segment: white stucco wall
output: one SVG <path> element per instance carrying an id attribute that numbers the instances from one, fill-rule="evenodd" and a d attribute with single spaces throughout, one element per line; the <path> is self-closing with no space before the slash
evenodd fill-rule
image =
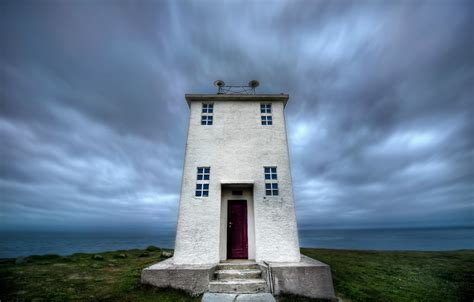
<path id="1" fill-rule="evenodd" d="M 260 100 L 258 95 L 239 101 L 234 98 L 230 100 L 219 100 L 217 95 L 213 97 L 204 96 L 190 102 L 190 118 L 184 165 L 174 259 L 175 264 L 194 264 L 215 263 L 222 259 L 222 201 L 221 182 L 253 182 L 253 201 L 255 248 L 255 257 L 256 261 L 294 262 L 299 261 L 300 257 L 294 206 L 286 130 L 284 116 L 284 103 L 277 96 L 272 103 L 273 119 L 273 126 L 262 126 L 260 119 Z M 194 196 L 196 181 L 196 168 L 203 166 L 211 167 L 209 198 L 199 198 Z M 264 166 L 276 166 L 278 170 L 279 197 L 266 197 L 264 190 Z M 202 102 L 214 102 L 214 122 L 212 126 L 200 126 Z M 269 98 L 262 102 L 268 103 Z"/>

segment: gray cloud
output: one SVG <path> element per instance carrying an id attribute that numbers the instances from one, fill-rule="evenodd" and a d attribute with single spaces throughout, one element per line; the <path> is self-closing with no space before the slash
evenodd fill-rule
<path id="1" fill-rule="evenodd" d="M 473 6 L 470 1 L 411 1 L 384 2 L 354 1 L 227 2 L 221 6 L 213 2 L 153 1 L 129 2 L 3 1 L 0 12 L 0 136 L 2 158 L 0 180 L 2 228 L 87 228 L 96 226 L 158 228 L 172 229 L 175 224 L 188 113 L 184 98 L 186 92 L 213 92 L 212 81 L 220 78 L 229 83 L 245 83 L 254 77 L 262 82 L 259 92 L 290 93 L 287 118 L 299 227 L 455 225 L 472 224 L 474 191 L 473 90 L 474 75 Z"/>

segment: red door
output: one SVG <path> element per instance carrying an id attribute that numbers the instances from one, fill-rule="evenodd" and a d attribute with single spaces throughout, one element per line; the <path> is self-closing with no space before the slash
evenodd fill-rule
<path id="1" fill-rule="evenodd" d="M 235 200 L 233 201 L 228 201 L 228 217 L 227 240 L 227 259 L 248 259 L 247 222 L 247 202 L 244 200 Z"/>

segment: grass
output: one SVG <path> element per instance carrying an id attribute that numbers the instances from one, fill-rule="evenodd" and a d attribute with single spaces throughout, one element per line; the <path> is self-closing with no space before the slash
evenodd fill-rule
<path id="1" fill-rule="evenodd" d="M 48 255 L 28 257 L 26 263 L 15 263 L 15 259 L 0 259 L 0 301 L 7 301 L 200 301 L 202 297 L 192 297 L 181 291 L 168 289 L 162 290 L 140 285 L 140 273 L 143 268 L 164 259 L 159 249 L 148 248 L 147 250 L 131 250 L 89 254 L 80 253 L 69 256 Z M 474 301 L 474 251 L 438 252 L 392 252 L 358 251 L 315 249 L 302 249 L 302 253 L 331 265 L 336 293 L 345 300 L 364 301 Z M 317 301 L 306 298 L 288 295 L 283 295 L 278 298 L 278 302 Z"/>
<path id="2" fill-rule="evenodd" d="M 15 264 L 15 259 L 3 260 L 0 264 L 0 301 L 6 301 L 101 301 L 200 301 L 200 299 L 191 297 L 183 292 L 169 289 L 159 290 L 140 285 L 140 275 L 143 268 L 167 258 L 161 256 L 161 251 L 150 249 L 144 250 L 131 250 L 90 254 L 80 253 L 63 257 L 55 255 L 33 256 L 27 258 L 27 263 L 21 264 Z M 94 255 L 98 255 L 99 259 L 94 259 Z M 124 259 L 122 254 L 127 255 Z"/>
<path id="3" fill-rule="evenodd" d="M 393 252 L 314 249 L 302 249 L 303 254 L 329 264 L 331 267 L 334 285 L 338 296 L 355 301 L 467 301 L 472 302 L 474 298 L 474 251 L 432 252 Z"/>

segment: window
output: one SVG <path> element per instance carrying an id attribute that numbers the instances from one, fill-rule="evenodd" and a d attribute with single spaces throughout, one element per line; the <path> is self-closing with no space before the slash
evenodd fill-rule
<path id="1" fill-rule="evenodd" d="M 196 196 L 199 197 L 207 197 L 209 194 L 209 184 L 196 184 Z"/>
<path id="2" fill-rule="evenodd" d="M 203 103 L 202 105 L 201 124 L 202 125 L 212 125 L 213 123 L 213 104 L 207 103 Z"/>
<path id="3" fill-rule="evenodd" d="M 273 179 L 277 180 L 277 176 L 276 167 L 265 167 L 264 170 L 265 178 L 266 180 Z"/>
<path id="4" fill-rule="evenodd" d="M 261 113 L 267 113 L 271 114 L 272 113 L 271 110 L 271 104 L 261 104 Z"/>
<path id="5" fill-rule="evenodd" d="M 203 104 L 202 111 L 202 113 L 213 113 L 213 104 Z"/>
<path id="6" fill-rule="evenodd" d="M 199 167 L 197 170 L 197 180 L 209 180 L 210 174 L 210 168 L 208 167 Z"/>
<path id="7" fill-rule="evenodd" d="M 279 195 L 279 191 L 277 179 L 277 168 L 275 167 L 264 167 L 265 188 L 265 195 L 268 196 L 277 196 Z"/>
<path id="8" fill-rule="evenodd" d="M 271 104 L 260 104 L 261 118 L 261 124 L 264 125 L 272 125 L 272 109 Z"/>
<path id="9" fill-rule="evenodd" d="M 209 116 L 203 115 L 201 121 L 201 125 L 212 125 L 213 123 L 213 116 Z"/>
<path id="10" fill-rule="evenodd" d="M 278 183 L 266 183 L 265 186 L 265 191 L 267 196 L 278 196 Z"/>
<path id="11" fill-rule="evenodd" d="M 272 125 L 272 116 L 261 116 L 262 124 L 263 125 Z"/>
<path id="12" fill-rule="evenodd" d="M 208 197 L 209 195 L 209 189 L 210 171 L 210 167 L 198 167 L 197 170 L 197 179 L 195 195 L 197 197 Z"/>

